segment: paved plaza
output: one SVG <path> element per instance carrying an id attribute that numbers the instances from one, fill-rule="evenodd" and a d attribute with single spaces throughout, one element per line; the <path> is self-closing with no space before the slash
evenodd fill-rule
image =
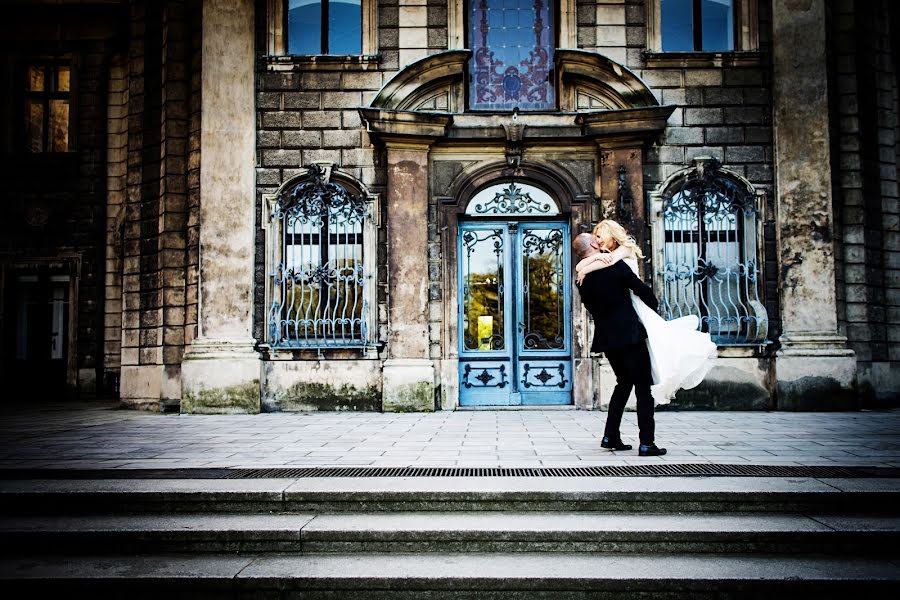
<path id="1" fill-rule="evenodd" d="M 611 453 L 598 445 L 607 413 L 570 410 L 468 411 L 425 413 L 273 413 L 253 415 L 186 415 L 149 413 L 120 409 L 108 402 L 69 402 L 0 411 L 0 468 L 138 469 L 345 466 L 478 466 L 531 467 L 645 464 L 652 462 L 900 467 L 900 410 L 825 413 L 749 412 L 657 412 L 657 442 L 670 452 L 664 457 L 638 458 L 636 413 L 625 413 L 622 430 L 624 440 L 636 446 L 632 451 Z"/>

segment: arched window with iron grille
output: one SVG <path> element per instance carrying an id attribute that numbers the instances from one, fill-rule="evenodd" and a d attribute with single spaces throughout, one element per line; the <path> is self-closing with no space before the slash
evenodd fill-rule
<path id="1" fill-rule="evenodd" d="M 308 169 L 306 175 L 270 199 L 267 223 L 267 344 L 273 348 L 367 348 L 374 345 L 372 315 L 374 304 L 372 229 L 374 199 L 347 181 L 331 181 L 331 169 L 313 163 Z"/>
<path id="2" fill-rule="evenodd" d="M 672 319 L 692 314 L 700 317 L 702 329 L 710 333 L 713 341 L 722 346 L 759 346 L 767 343 L 768 316 L 758 293 L 762 280 L 761 268 L 759 198 L 751 184 L 723 168 L 714 159 L 698 158 L 693 167 L 672 175 L 654 196 L 657 213 L 653 224 L 657 283 L 664 318 Z"/>

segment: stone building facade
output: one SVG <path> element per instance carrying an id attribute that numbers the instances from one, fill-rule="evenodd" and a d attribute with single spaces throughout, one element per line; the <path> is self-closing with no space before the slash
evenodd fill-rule
<path id="1" fill-rule="evenodd" d="M 853 0 L 676 2 L 672 0 L 477 0 L 360 0 L 356 3 L 265 0 L 125 0 L 118 2 L 13 2 L 4 21 L 4 69 L 11 93 L 2 100 L 5 181 L 0 260 L 3 284 L 2 369 L 28 391 L 33 380 L 78 392 L 116 394 L 127 407 L 198 413 L 317 410 L 416 410 L 557 405 L 602 409 L 615 381 L 605 359 L 588 354 L 591 326 L 572 280 L 571 237 L 605 217 L 625 223 L 644 250 L 642 277 L 653 285 L 668 319 L 695 313 L 719 345 L 719 363 L 701 387 L 678 393 L 675 406 L 732 409 L 840 409 L 895 401 L 900 391 L 900 234 L 898 230 L 898 12 L 892 3 Z"/>

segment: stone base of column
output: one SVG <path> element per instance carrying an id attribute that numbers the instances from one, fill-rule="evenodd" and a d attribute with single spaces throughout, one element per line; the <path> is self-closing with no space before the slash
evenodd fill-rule
<path id="1" fill-rule="evenodd" d="M 384 362 L 383 371 L 383 390 L 382 411 L 387 412 L 432 412 L 435 408 L 435 369 L 432 361 L 425 359 L 389 359 Z"/>
<path id="2" fill-rule="evenodd" d="M 856 388 L 856 373 L 857 369 L 855 353 L 846 347 L 846 338 L 831 332 L 801 332 L 781 335 L 781 348 L 776 354 L 776 375 L 777 407 L 781 410 L 853 410 L 859 408 L 859 400 Z"/>
<path id="3" fill-rule="evenodd" d="M 260 384 L 261 362 L 259 354 L 254 350 L 255 339 L 201 339 L 193 341 L 190 351 L 185 354 L 182 364 L 181 379 L 182 384 L 181 413 L 210 414 L 260 413 Z"/>

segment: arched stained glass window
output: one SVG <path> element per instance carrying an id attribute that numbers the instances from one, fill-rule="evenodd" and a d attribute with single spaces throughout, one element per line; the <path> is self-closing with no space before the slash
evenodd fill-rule
<path id="1" fill-rule="evenodd" d="M 555 102 L 550 72 L 553 59 L 554 40 L 553 5 L 547 0 L 470 0 L 469 45 L 473 51 L 470 67 L 469 99 L 471 110 L 511 110 L 517 107 L 523 111 L 552 110 Z"/>

